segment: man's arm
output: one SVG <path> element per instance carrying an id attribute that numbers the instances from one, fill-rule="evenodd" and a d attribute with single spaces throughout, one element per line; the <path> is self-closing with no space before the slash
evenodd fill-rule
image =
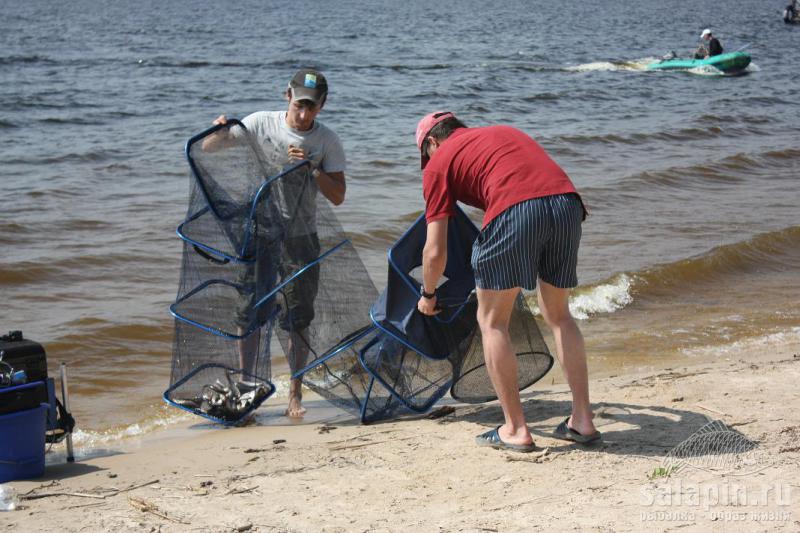
<path id="1" fill-rule="evenodd" d="M 423 251 L 423 290 L 427 293 L 434 293 L 438 283 L 444 272 L 447 261 L 447 234 L 449 218 L 444 218 L 428 223 L 426 241 Z M 421 296 L 418 303 L 418 309 L 422 314 L 433 315 L 439 312 L 436 308 L 437 298 L 426 298 Z"/>
<path id="2" fill-rule="evenodd" d="M 335 205 L 339 205 L 345 200 L 346 186 L 344 171 L 327 173 L 316 167 L 312 172 L 312 176 L 316 180 L 321 192 L 329 201 Z M 289 145 L 287 153 L 290 161 L 296 162 L 308 158 L 305 149 L 294 145 Z"/>
<path id="3" fill-rule="evenodd" d="M 338 206 L 344 201 L 346 192 L 345 172 L 333 172 L 327 173 L 319 169 L 314 169 L 312 175 L 316 180 L 322 194 L 332 203 Z"/>
<path id="4" fill-rule="evenodd" d="M 213 152 L 233 146 L 237 143 L 230 133 L 230 129 L 222 128 L 213 134 L 204 138 L 201 147 L 204 152 Z M 227 123 L 227 119 L 225 115 L 220 115 L 211 123 L 214 125 L 223 125 Z"/>

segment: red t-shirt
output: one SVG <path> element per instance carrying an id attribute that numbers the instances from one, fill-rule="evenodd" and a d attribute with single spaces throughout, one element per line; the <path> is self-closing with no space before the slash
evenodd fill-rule
<path id="1" fill-rule="evenodd" d="M 509 126 L 490 126 L 478 128 L 461 128 L 452 132 L 431 157 L 423 173 L 423 192 L 426 204 L 426 221 L 430 222 L 454 215 L 457 201 L 484 210 L 483 228 L 487 226 L 495 217 L 511 206 L 526 200 L 553 195 L 577 192 L 568 176 L 533 139 L 521 131 Z"/>

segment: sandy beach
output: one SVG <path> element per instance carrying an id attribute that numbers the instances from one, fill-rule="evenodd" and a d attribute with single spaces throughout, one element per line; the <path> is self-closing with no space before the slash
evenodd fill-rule
<path id="1" fill-rule="evenodd" d="M 552 384 L 549 376 L 523 394 L 524 407 L 539 451 L 523 454 L 476 447 L 473 436 L 502 422 L 497 402 L 484 405 L 453 405 L 433 415 L 367 426 L 338 417 L 339 422 L 279 426 L 261 425 L 199 432 L 193 436 L 160 435 L 134 447 L 121 443 L 118 451 L 68 464 L 49 465 L 44 478 L 11 483 L 24 496 L 20 510 L 0 514 L 0 528 L 7 531 L 250 531 L 279 532 L 448 531 L 480 532 L 547 531 L 797 531 L 800 527 L 800 423 L 797 411 L 797 384 L 800 379 L 800 342 L 761 340 L 709 361 L 592 379 L 591 385 L 598 428 L 604 433 L 604 443 L 586 448 L 550 438 L 550 433 L 569 410 L 570 397 L 566 385 Z M 724 454 L 726 443 L 702 457 L 689 458 L 675 471 L 664 461 L 671 450 L 713 420 L 758 446 L 746 454 Z"/>

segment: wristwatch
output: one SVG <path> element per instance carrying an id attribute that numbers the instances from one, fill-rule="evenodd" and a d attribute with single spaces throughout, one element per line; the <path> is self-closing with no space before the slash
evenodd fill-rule
<path id="1" fill-rule="evenodd" d="M 436 291 L 434 290 L 433 292 L 429 293 L 425 292 L 424 287 L 424 285 L 421 285 L 420 290 L 420 295 L 425 298 L 427 299 L 431 299 L 435 297 L 436 295 Z"/>

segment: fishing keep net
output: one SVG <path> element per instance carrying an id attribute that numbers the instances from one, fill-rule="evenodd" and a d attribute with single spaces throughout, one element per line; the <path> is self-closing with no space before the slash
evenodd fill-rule
<path id="1" fill-rule="evenodd" d="M 389 251 L 388 286 L 371 310 L 371 316 L 381 334 L 360 352 L 362 364 L 410 410 L 424 412 L 449 391 L 453 399 L 474 403 L 490 401 L 496 397 L 483 357 L 482 341 L 476 319 L 477 305 L 471 261 L 472 245 L 478 233 L 477 229 L 461 209 L 448 222 L 447 263 L 444 273 L 444 281 L 437 289 L 437 301 L 441 308 L 437 316 L 424 316 L 415 310 L 422 281 L 418 278 L 426 236 L 426 222 L 421 216 Z M 509 330 L 517 359 L 519 390 L 527 388 L 546 374 L 554 363 L 532 314 L 521 294 L 515 304 Z"/>
<path id="2" fill-rule="evenodd" d="M 554 362 L 535 319 L 521 293 L 516 300 L 509 326 L 509 332 L 518 366 L 518 387 L 520 391 L 529 387 L 546 375 L 552 367 Z M 486 368 L 481 335 L 479 329 L 467 349 L 454 364 L 454 381 L 450 391 L 453 398 L 466 403 L 481 403 L 491 401 L 497 398 Z"/>
<path id="3" fill-rule="evenodd" d="M 288 166 L 276 149 L 257 144 L 241 123 L 230 120 L 227 125 L 210 128 L 187 142 L 186 153 L 193 176 L 187 219 L 177 229 L 183 245 L 181 278 L 177 298 L 170 309 L 175 319 L 171 384 L 164 396 L 169 403 L 223 423 L 237 422 L 273 393 L 271 337 L 276 334 L 292 373 L 325 356 L 364 326 L 364 309 L 378 294 L 357 254 L 317 187 L 306 161 Z"/>
<path id="4" fill-rule="evenodd" d="M 359 355 L 364 348 L 374 342 L 378 335 L 373 325 L 368 325 L 342 341 L 329 355 L 313 363 L 301 372 L 303 384 L 341 409 L 349 412 L 366 424 L 389 419 L 408 412 L 403 403 L 396 397 L 360 362 Z"/>

